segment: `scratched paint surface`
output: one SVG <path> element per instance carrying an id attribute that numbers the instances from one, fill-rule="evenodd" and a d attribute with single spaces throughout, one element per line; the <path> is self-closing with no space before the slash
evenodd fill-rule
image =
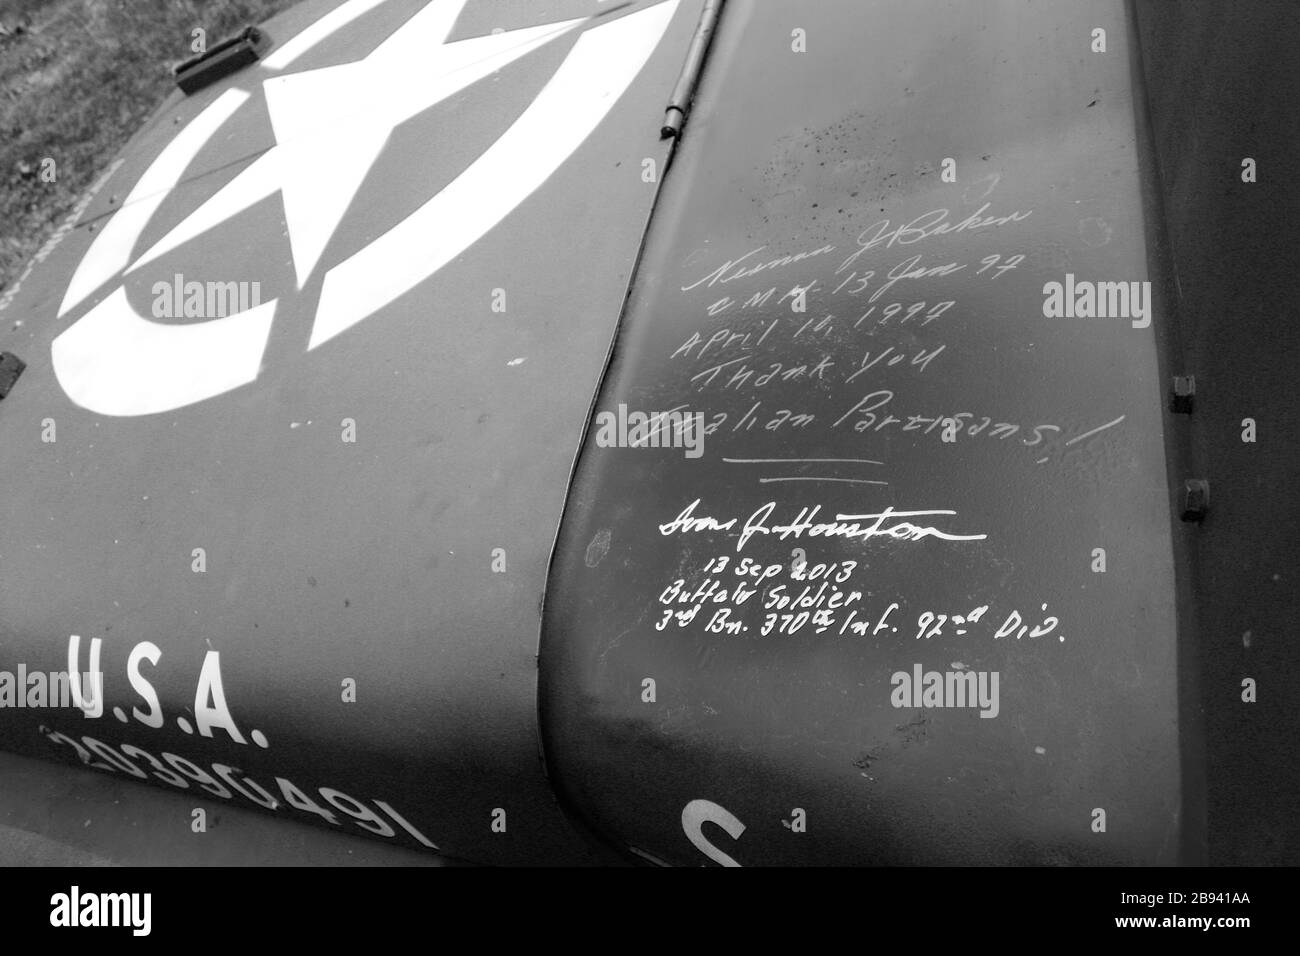
<path id="1" fill-rule="evenodd" d="M 190 98 L 173 97 L 134 141 L 85 214 L 1 313 L 0 345 L 29 366 L 1 409 L 0 672 L 61 672 L 76 634 L 81 671 L 98 645 L 104 678 L 102 713 L 90 720 L 75 709 L 0 708 L 0 747 L 106 770 L 111 774 L 418 849 L 489 862 L 589 862 L 600 857 L 559 814 L 538 759 L 534 669 L 545 575 L 569 477 L 657 185 L 642 169 L 667 157 L 658 126 L 700 8 L 695 0 L 606 9 L 595 0 L 470 3 L 444 29 L 436 17 L 458 2 L 348 3 L 358 16 L 290 56 L 276 54 L 341 3 L 310 2 L 269 23 L 270 59 Z M 259 283 L 262 313 L 221 317 L 150 313 L 177 273 L 187 281 Z M 157 207 L 136 223 L 122 201 L 203 111 L 234 95 L 235 109 L 180 157 L 176 188 L 134 197 Z M 392 234 L 383 262 L 403 268 L 377 289 L 327 276 Z M 459 84 L 480 59 L 448 60 L 461 42 L 509 56 L 498 68 Z M 68 293 L 95 240 L 113 228 L 125 248 L 108 243 L 78 295 Z M 603 13 L 519 52 L 537 26 Z M 232 323 L 217 349 L 192 336 L 218 322 Z M 506 812 L 504 833 L 492 830 L 495 809 Z M 518 175 L 503 172 L 501 141 Z"/>
<path id="2" fill-rule="evenodd" d="M 731 3 L 657 210 L 599 409 L 703 413 L 703 456 L 678 448 L 610 447 L 588 434 L 557 552 L 543 632 L 541 702 L 548 765 L 567 802 L 613 844 L 666 863 L 1157 863 L 1179 858 L 1181 786 L 1173 564 L 1156 331 L 1163 318 L 1147 255 L 1125 8 L 1120 4 L 833 3 Z M 1086 288 L 1097 282 L 1132 283 L 1131 315 L 1089 318 Z M 1046 289 L 1054 281 L 1073 308 L 1049 318 Z M 1107 29 L 1108 53 L 1089 50 L 1096 26 Z M 945 181 L 943 159 L 955 159 L 955 182 Z"/>

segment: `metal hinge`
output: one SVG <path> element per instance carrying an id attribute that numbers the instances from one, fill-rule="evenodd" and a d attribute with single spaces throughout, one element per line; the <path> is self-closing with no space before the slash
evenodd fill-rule
<path id="1" fill-rule="evenodd" d="M 661 132 L 661 138 L 680 137 L 692 102 L 706 55 L 719 18 L 723 0 L 704 0 L 701 16 L 688 49 L 685 61 L 665 112 Z"/>

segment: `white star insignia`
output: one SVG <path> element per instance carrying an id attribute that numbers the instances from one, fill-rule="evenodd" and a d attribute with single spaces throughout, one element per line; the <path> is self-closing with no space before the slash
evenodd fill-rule
<path id="1" fill-rule="evenodd" d="M 447 38 L 466 0 L 433 0 L 361 61 L 275 77 L 263 83 L 276 143 L 138 259 L 127 272 L 134 271 L 279 191 L 282 198 L 299 289 L 306 283 L 364 179 L 387 142 L 394 127 L 585 22 L 585 17 L 447 43 Z"/>

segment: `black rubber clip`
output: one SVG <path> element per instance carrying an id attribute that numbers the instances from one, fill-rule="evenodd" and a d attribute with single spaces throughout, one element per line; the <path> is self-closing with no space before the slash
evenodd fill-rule
<path id="1" fill-rule="evenodd" d="M 25 363 L 14 354 L 6 352 L 0 352 L 0 400 L 6 397 L 26 367 Z"/>
<path id="2" fill-rule="evenodd" d="M 1200 522 L 1204 520 L 1208 511 L 1210 491 L 1208 480 L 1200 479 L 1189 479 L 1184 482 L 1181 520 L 1185 522 Z"/>
<path id="3" fill-rule="evenodd" d="M 177 84 L 182 91 L 190 95 L 260 59 L 261 54 L 267 44 L 267 37 L 256 26 L 248 26 L 240 34 L 222 41 L 208 50 L 176 66 L 174 72 Z"/>

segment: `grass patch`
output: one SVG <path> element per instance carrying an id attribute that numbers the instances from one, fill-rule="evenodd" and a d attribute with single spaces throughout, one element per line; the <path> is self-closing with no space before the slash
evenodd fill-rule
<path id="1" fill-rule="evenodd" d="M 209 47 L 250 23 L 260 23 L 298 0 L 7 0 L 0 7 L 0 292 L 14 280 L 55 227 L 160 102 L 174 89 L 171 66 L 191 56 L 192 30 L 202 27 Z M 46 156 L 55 160 L 57 177 L 53 183 L 43 181 L 39 172 Z"/>

